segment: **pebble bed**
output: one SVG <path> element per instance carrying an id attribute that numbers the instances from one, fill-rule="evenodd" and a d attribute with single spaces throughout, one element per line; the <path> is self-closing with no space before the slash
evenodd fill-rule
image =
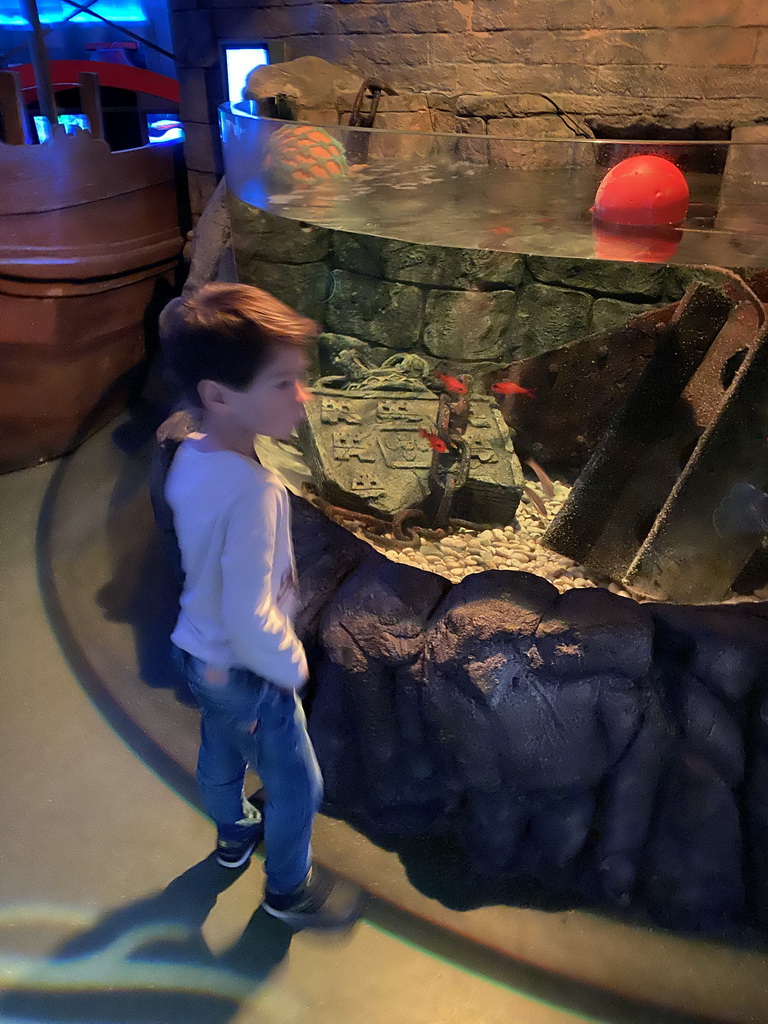
<path id="1" fill-rule="evenodd" d="M 554 496 L 550 498 L 544 494 L 538 481 L 527 479 L 527 486 L 536 493 L 547 509 L 546 521 L 527 499 L 521 500 L 513 526 L 482 530 L 461 529 L 437 541 L 424 540 L 412 546 L 394 547 L 376 534 L 357 529 L 351 531 L 392 560 L 440 574 L 455 584 L 468 575 L 490 569 L 533 572 L 549 581 L 562 593 L 573 588 L 604 587 L 616 594 L 642 602 L 643 598 L 629 592 L 615 581 L 598 576 L 566 556 L 550 551 L 541 544 L 541 538 L 570 493 L 571 483 L 557 479 L 553 480 Z M 299 495 L 304 482 L 311 482 L 311 474 L 302 456 L 292 447 L 260 438 L 256 447 L 260 459 L 283 479 Z M 768 602 L 768 584 L 750 594 L 730 594 L 723 603 Z"/>
<path id="2" fill-rule="evenodd" d="M 520 504 L 514 525 L 479 531 L 461 529 L 437 541 L 424 541 L 418 546 L 393 549 L 381 544 L 375 535 L 358 532 L 361 537 L 393 561 L 408 564 L 439 574 L 456 583 L 468 575 L 490 569 L 496 569 L 532 572 L 548 580 L 562 593 L 573 588 L 605 587 L 615 594 L 643 601 L 614 581 L 596 576 L 585 567 L 564 556 L 545 548 L 540 542 L 549 522 L 554 518 L 570 492 L 570 486 L 562 481 L 554 481 L 554 497 L 546 498 L 539 484 L 528 481 L 528 486 L 537 493 L 547 508 L 548 517 L 546 521 L 530 502 L 523 499 Z M 768 601 L 768 586 L 748 595 L 731 595 L 725 603 Z"/>

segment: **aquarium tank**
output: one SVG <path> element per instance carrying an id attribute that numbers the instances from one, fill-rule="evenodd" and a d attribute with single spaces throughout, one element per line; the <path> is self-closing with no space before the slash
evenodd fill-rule
<path id="1" fill-rule="evenodd" d="M 437 570 L 454 582 L 484 569 L 531 569 L 562 591 L 600 586 L 636 599 L 682 602 L 756 601 L 768 596 L 768 565 L 763 542 L 768 523 L 768 416 L 762 385 L 768 250 L 768 145 L 748 127 L 723 141 L 544 140 L 383 130 L 279 121 L 259 116 L 254 101 L 223 105 L 220 117 L 238 279 L 270 290 L 320 324 L 313 403 L 300 450 L 319 500 L 360 524 L 390 558 Z"/>

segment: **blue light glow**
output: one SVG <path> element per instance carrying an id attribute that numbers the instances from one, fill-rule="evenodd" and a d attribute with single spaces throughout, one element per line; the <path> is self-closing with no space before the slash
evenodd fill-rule
<path id="1" fill-rule="evenodd" d="M 29 24 L 23 16 L 21 7 L 20 0 L 0 0 L 0 25 L 11 25 L 28 28 Z M 45 23 L 51 23 L 62 20 L 65 16 L 62 9 L 61 0 L 39 0 L 38 5 L 40 20 Z"/>
<path id="2" fill-rule="evenodd" d="M 99 0 L 93 7 L 103 17 L 119 23 L 134 22 L 147 22 L 147 18 L 141 0 Z M 59 0 L 38 0 L 40 19 L 44 24 L 55 24 L 63 21 L 75 10 Z M 0 0 L 0 25 L 28 28 L 28 23 L 24 18 L 19 0 Z M 71 19 L 72 23 L 79 24 L 86 23 L 98 23 L 99 19 L 88 13 L 81 12 Z"/>
<path id="3" fill-rule="evenodd" d="M 105 18 L 119 23 L 128 22 L 146 22 L 148 19 L 140 0 L 100 0 L 97 4 L 93 5 L 94 9 Z M 72 19 L 72 23 L 98 22 L 98 19 L 87 13 L 82 12 Z M 66 3 L 62 7 L 67 8 Z M 73 8 L 69 8 L 70 13 Z"/>
<path id="4" fill-rule="evenodd" d="M 62 114 L 58 116 L 58 123 L 64 127 L 67 134 L 75 134 L 77 129 L 89 130 L 90 126 L 87 116 L 83 114 L 71 115 Z M 40 143 L 46 142 L 51 136 L 51 128 L 49 119 L 44 116 L 34 116 L 34 121 L 38 139 Z"/>
<path id="5" fill-rule="evenodd" d="M 153 114 L 147 116 L 149 143 L 159 144 L 183 141 L 185 136 L 182 124 L 175 115 L 170 114 L 164 115 Z"/>

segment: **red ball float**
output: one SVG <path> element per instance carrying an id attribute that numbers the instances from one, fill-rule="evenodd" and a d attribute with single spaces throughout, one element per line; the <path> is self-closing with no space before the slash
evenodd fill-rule
<path id="1" fill-rule="evenodd" d="M 685 218 L 689 203 L 689 189 L 684 175 L 670 160 L 654 155 L 640 155 L 627 158 L 609 170 L 598 188 L 592 212 L 597 219 L 610 223 L 635 226 L 663 226 L 680 224 Z"/>

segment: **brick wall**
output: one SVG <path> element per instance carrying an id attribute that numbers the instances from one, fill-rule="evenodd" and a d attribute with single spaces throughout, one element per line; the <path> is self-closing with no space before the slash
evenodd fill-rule
<path id="1" fill-rule="evenodd" d="M 285 40 L 286 59 L 313 54 L 364 73 L 375 72 L 399 89 L 462 95 L 492 92 L 500 96 L 548 92 L 569 112 L 631 118 L 643 114 L 682 121 L 719 123 L 768 115 L 768 0 L 360 0 L 356 3 L 294 0 L 171 0 L 175 41 L 183 97 L 182 114 L 188 129 L 187 155 L 194 203 L 199 206 L 213 186 L 219 158 L 214 112 L 222 98 L 217 40 L 255 37 Z"/>

